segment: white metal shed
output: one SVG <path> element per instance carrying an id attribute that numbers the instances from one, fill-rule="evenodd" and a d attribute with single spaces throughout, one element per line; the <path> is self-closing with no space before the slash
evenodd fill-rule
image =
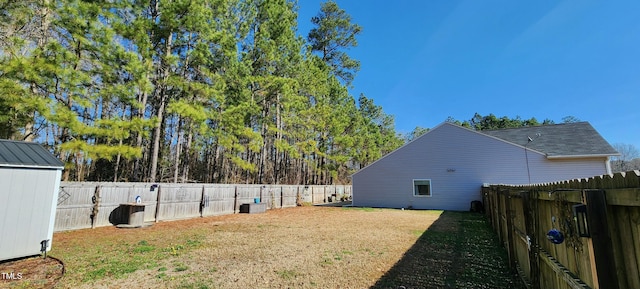
<path id="1" fill-rule="evenodd" d="M 50 251 L 51 247 L 58 196 L 63 163 L 40 145 L 35 143 L 5 140 L 0 140 L 0 261 L 40 254 L 44 243 L 46 251 Z"/>

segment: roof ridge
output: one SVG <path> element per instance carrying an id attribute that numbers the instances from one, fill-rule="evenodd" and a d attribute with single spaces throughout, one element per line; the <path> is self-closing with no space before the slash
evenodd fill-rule
<path id="1" fill-rule="evenodd" d="M 543 124 L 527 126 L 515 127 L 503 128 L 495 129 L 479 130 L 480 132 L 485 131 L 497 131 L 510 130 L 523 129 L 541 127 L 553 127 L 566 125 L 585 124 L 591 124 L 587 121 L 582 121 L 578 122 L 567 123 L 551 124 Z"/>

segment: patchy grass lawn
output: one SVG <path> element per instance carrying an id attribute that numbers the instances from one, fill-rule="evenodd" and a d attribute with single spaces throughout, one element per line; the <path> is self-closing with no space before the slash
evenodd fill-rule
<path id="1" fill-rule="evenodd" d="M 271 210 L 264 214 L 241 214 L 159 223 L 148 228 L 136 229 L 120 229 L 108 227 L 59 233 L 54 234 L 52 255 L 64 261 L 66 272 L 55 288 L 371 288 L 495 288 L 511 288 L 514 282 L 506 266 L 506 258 L 482 216 L 469 213 L 380 209 L 309 207 Z M 20 288 L 19 282 L 0 284 Z"/>
<path id="2" fill-rule="evenodd" d="M 405 253 L 403 258 L 377 282 L 372 288 L 523 288 L 516 275 L 512 274 L 507 264 L 508 258 L 505 250 L 499 246 L 497 238 L 491 229 L 483 215 L 472 213 L 446 211 L 442 214 L 440 218 L 431 225 L 427 231 L 420 235 L 415 244 Z"/>

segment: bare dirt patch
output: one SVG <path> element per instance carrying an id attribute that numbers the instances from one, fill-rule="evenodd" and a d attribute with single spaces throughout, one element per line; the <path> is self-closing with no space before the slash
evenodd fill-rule
<path id="1" fill-rule="evenodd" d="M 0 288 L 52 288 L 63 275 L 64 269 L 63 265 L 60 261 L 53 258 L 46 258 L 38 257 L 32 257 L 10 261 L 0 263 Z"/>

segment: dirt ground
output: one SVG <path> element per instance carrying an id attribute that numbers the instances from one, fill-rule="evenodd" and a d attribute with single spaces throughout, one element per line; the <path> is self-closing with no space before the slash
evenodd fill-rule
<path id="1" fill-rule="evenodd" d="M 455 282 L 455 274 L 463 274 L 465 269 L 455 263 L 464 262 L 456 251 L 455 242 L 446 250 L 424 247 L 426 243 L 444 241 L 428 237 L 440 235 L 429 227 L 437 221 L 438 228 L 453 238 L 461 232 L 457 223 L 441 219 L 441 212 L 357 208 L 299 207 L 287 209 L 271 210 L 263 214 L 239 214 L 160 223 L 141 229 L 120 229 L 109 227 L 58 233 L 54 234 L 52 255 L 63 261 L 66 272 L 54 288 L 403 288 L 471 288 Z M 23 274 L 24 278 L 0 283 L 0 287 L 19 288 L 34 288 L 26 285 L 35 274 Z M 438 271 L 423 271 L 428 267 L 447 271 L 441 278 L 424 279 L 422 274 L 433 274 Z M 492 283 L 478 288 L 504 288 Z M 0 264 L 0 271 L 8 270 L 5 264 Z M 504 266 L 494 273 L 504 274 Z M 14 272 L 21 272 L 19 268 L 13 268 Z"/>
<path id="2" fill-rule="evenodd" d="M 59 279 L 63 276 L 64 270 L 63 264 L 59 260 L 52 258 L 43 258 L 39 256 L 35 256 L 24 259 L 11 261 L 0 263 L 0 288 L 10 287 L 13 283 L 19 288 L 50 288 L 57 283 Z"/>

